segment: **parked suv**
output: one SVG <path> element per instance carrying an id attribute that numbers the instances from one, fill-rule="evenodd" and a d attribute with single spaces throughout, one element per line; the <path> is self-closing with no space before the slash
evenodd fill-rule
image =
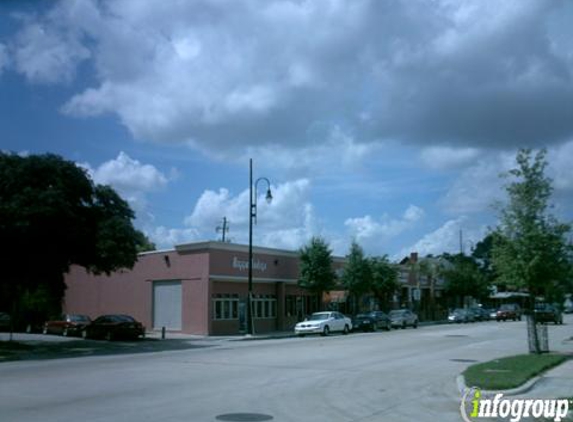
<path id="1" fill-rule="evenodd" d="M 555 324 L 563 324 L 563 317 L 561 311 L 556 307 L 552 305 L 544 303 L 536 304 L 534 309 L 535 317 L 536 321 L 543 323 L 552 322 Z"/>
<path id="2" fill-rule="evenodd" d="M 502 304 L 496 314 L 496 320 L 499 321 L 513 320 L 514 321 L 521 320 L 522 311 L 519 305 L 515 304 Z"/>

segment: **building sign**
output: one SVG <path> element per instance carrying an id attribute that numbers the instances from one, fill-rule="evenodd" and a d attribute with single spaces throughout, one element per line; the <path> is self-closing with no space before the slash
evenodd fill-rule
<path id="1" fill-rule="evenodd" d="M 232 264 L 232 268 L 237 269 L 239 269 L 239 271 L 243 271 L 248 270 L 249 266 L 249 264 L 248 260 L 241 260 L 236 257 L 233 257 Z M 266 271 L 267 267 L 267 266 L 266 262 L 258 260 L 259 259 L 253 259 L 253 270 L 257 270 L 262 272 Z"/>

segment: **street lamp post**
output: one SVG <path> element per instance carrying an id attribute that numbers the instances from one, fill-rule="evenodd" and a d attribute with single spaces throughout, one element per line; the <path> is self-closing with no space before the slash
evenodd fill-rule
<path id="1" fill-rule="evenodd" d="M 250 195 L 249 218 L 249 244 L 248 255 L 249 253 L 248 262 L 248 285 L 247 308 L 247 335 L 252 335 L 254 331 L 252 309 L 252 281 L 253 259 L 253 220 L 256 225 L 257 208 L 257 186 L 260 181 L 265 181 L 268 186 L 265 199 L 269 204 L 272 200 L 270 180 L 265 177 L 259 177 L 253 185 L 253 163 L 251 158 L 250 161 Z"/>

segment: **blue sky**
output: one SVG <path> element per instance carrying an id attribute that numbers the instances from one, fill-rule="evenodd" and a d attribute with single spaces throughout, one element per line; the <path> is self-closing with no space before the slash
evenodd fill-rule
<path id="1" fill-rule="evenodd" d="M 255 244 L 296 250 L 314 235 L 325 236 L 336 254 L 345 255 L 353 238 L 371 255 L 388 254 L 395 259 L 417 250 L 421 255 L 460 251 L 460 230 L 466 252 L 497 222 L 492 203 L 505 197 L 500 173 L 512 168 L 518 147 L 548 148 L 548 174 L 554 179 L 554 215 L 567 222 L 573 219 L 573 173 L 569 169 L 573 154 L 573 43 L 568 23 L 573 17 L 573 3 L 564 1 L 507 0 L 500 2 L 438 0 L 432 1 L 222 1 L 69 1 L 58 2 L 10 1 L 0 2 L 0 150 L 24 154 L 54 152 L 83 166 L 97 183 L 110 184 L 128 200 L 137 213 L 136 223 L 161 249 L 192 241 L 218 239 L 215 229 L 225 216 L 230 222 L 229 238 L 238 243 L 247 243 L 249 157 L 254 159 L 255 177 L 264 176 L 271 180 L 274 199 L 270 205 L 260 200 Z"/>

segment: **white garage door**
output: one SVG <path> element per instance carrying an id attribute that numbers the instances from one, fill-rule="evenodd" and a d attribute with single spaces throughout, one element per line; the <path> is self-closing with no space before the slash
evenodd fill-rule
<path id="1" fill-rule="evenodd" d="M 160 329 L 164 327 L 169 330 L 181 330 L 182 300 L 182 294 L 181 281 L 155 281 L 153 284 L 153 325 L 154 329 Z"/>

